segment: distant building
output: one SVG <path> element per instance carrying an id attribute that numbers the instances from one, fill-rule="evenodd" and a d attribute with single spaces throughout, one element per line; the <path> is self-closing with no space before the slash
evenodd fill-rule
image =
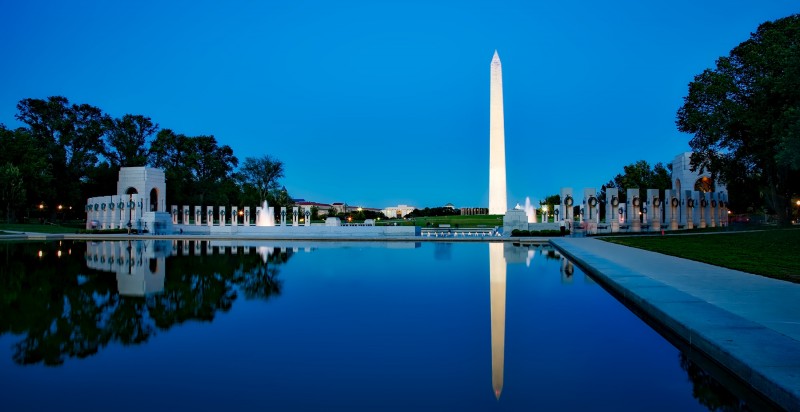
<path id="1" fill-rule="evenodd" d="M 489 213 L 489 209 L 487 208 L 475 207 L 477 208 L 462 208 L 460 209 L 461 213 L 461 215 L 488 215 Z"/>
<path id="2" fill-rule="evenodd" d="M 333 206 L 330 204 L 322 203 L 307 201 L 304 199 L 299 199 L 295 201 L 296 205 L 303 208 L 307 208 L 316 207 L 318 210 L 318 216 L 327 216 L 330 210 Z"/>
<path id="3" fill-rule="evenodd" d="M 388 207 L 381 210 L 381 212 L 389 218 L 401 218 L 407 215 L 412 212 L 416 209 L 415 207 L 406 205 L 399 205 L 395 207 Z"/>
<path id="4" fill-rule="evenodd" d="M 451 203 L 447 203 L 444 207 L 444 208 L 455 209 L 455 206 Z"/>

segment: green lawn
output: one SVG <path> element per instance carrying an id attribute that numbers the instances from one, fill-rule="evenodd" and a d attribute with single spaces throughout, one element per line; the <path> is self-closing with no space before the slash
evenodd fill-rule
<path id="1" fill-rule="evenodd" d="M 800 283 L 800 229 L 776 229 L 772 230 L 732 233 L 635 237 L 617 237 L 603 239 L 610 242 L 653 251 L 765 276 Z"/>
<path id="2" fill-rule="evenodd" d="M 427 224 L 430 223 L 430 227 L 436 227 L 440 224 L 448 224 L 452 227 L 459 227 L 468 228 L 483 227 L 492 228 L 496 226 L 502 226 L 502 215 L 481 215 L 459 216 L 444 216 L 416 218 L 407 220 L 398 220 L 380 221 L 383 223 L 391 224 L 396 221 L 398 225 L 428 227 Z"/>

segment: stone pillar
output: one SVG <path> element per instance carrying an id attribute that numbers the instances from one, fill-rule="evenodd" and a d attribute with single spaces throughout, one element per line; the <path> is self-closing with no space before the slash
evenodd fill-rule
<path id="1" fill-rule="evenodd" d="M 189 225 L 190 221 L 190 208 L 188 205 L 184 205 L 183 208 L 183 222 L 181 222 L 185 225 Z"/>
<path id="2" fill-rule="evenodd" d="M 669 204 L 669 215 L 670 230 L 678 230 L 679 226 L 679 222 L 681 203 L 680 194 L 675 190 L 670 190 L 668 198 L 670 203 Z"/>
<path id="3" fill-rule="evenodd" d="M 286 218 L 287 212 L 286 207 L 281 207 L 280 212 L 280 226 L 286 226 Z"/>
<path id="4" fill-rule="evenodd" d="M 596 234 L 597 223 L 599 222 L 598 209 L 598 200 L 596 196 L 596 190 L 593 188 L 585 188 L 583 192 L 583 208 L 584 212 L 582 218 L 587 233 L 592 234 Z"/>
<path id="5" fill-rule="evenodd" d="M 261 224 L 260 220 L 262 217 L 262 208 L 259 206 L 256 207 L 255 221 L 255 225 L 257 226 L 261 226 Z"/>
<path id="6" fill-rule="evenodd" d="M 179 224 L 178 223 L 178 215 L 179 215 L 178 211 L 178 207 L 177 205 L 173 205 L 171 206 L 172 222 L 175 225 Z"/>
<path id="7" fill-rule="evenodd" d="M 572 195 L 573 191 L 571 187 L 566 187 L 561 189 L 560 197 L 561 201 L 558 207 L 559 213 L 559 219 L 563 219 L 566 223 L 567 230 L 572 230 L 573 220 L 573 213 L 574 199 Z"/>
<path id="8" fill-rule="evenodd" d="M 708 207 L 708 201 L 705 193 L 700 193 L 700 218 L 698 228 L 706 228 L 707 226 L 706 219 L 706 215 Z"/>
<path id="9" fill-rule="evenodd" d="M 310 207 L 306 207 L 305 209 L 304 207 L 304 226 L 310 226 L 311 224 L 311 211 Z"/>
<path id="10" fill-rule="evenodd" d="M 232 206 L 231 209 L 231 226 L 237 226 L 238 224 L 238 206 Z"/>
<path id="11" fill-rule="evenodd" d="M 647 189 L 647 195 L 650 206 L 649 208 L 650 210 L 649 218 L 651 226 L 651 230 L 657 232 L 661 230 L 661 214 L 662 200 L 660 197 L 660 193 L 658 189 Z"/>
<path id="12" fill-rule="evenodd" d="M 621 215 L 623 215 L 622 211 L 620 207 L 620 202 L 618 188 L 606 188 L 606 198 L 607 202 L 606 207 L 606 221 L 610 226 L 611 233 L 615 233 L 619 231 L 619 219 Z"/>
<path id="13" fill-rule="evenodd" d="M 208 226 L 212 226 L 213 224 L 213 218 L 214 214 L 213 210 L 213 206 L 206 206 L 206 212 L 207 224 Z"/>
<path id="14" fill-rule="evenodd" d="M 642 201 L 639 197 L 639 188 L 629 188 L 627 191 L 627 201 L 626 205 L 627 215 L 627 220 L 630 226 L 630 230 L 634 232 L 641 232 L 641 222 L 640 209 L 642 206 Z"/>
<path id="15" fill-rule="evenodd" d="M 708 221 L 710 227 L 717 227 L 717 203 L 718 205 L 717 199 L 717 195 L 715 192 L 707 193 L 709 201 L 709 223 Z"/>
<path id="16" fill-rule="evenodd" d="M 299 222 L 298 223 L 299 217 L 299 208 L 296 206 L 295 205 L 292 209 L 292 226 L 298 226 Z"/>
<path id="17" fill-rule="evenodd" d="M 729 222 L 728 221 L 727 198 L 727 194 L 724 192 L 719 192 L 718 196 L 719 204 L 719 217 L 720 215 L 719 221 L 721 226 L 728 226 Z"/>
<path id="18" fill-rule="evenodd" d="M 195 224 L 197 226 L 201 225 L 202 221 L 202 207 L 200 206 L 194 206 Z"/>
<path id="19" fill-rule="evenodd" d="M 121 228 L 126 228 L 127 221 L 126 204 L 125 200 L 121 197 L 118 199 L 117 209 L 119 213 L 119 222 L 118 227 Z"/>
<path id="20" fill-rule="evenodd" d="M 251 207 L 244 207 L 244 226 L 250 226 L 250 219 L 251 213 L 250 215 Z"/>
<path id="21" fill-rule="evenodd" d="M 218 214 L 219 218 L 219 226 L 223 227 L 225 226 L 227 222 L 226 215 L 226 210 L 225 206 L 219 206 L 219 210 Z"/>

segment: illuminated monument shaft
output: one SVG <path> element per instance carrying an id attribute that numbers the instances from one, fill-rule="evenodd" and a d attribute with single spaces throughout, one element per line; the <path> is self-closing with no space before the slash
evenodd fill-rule
<path id="1" fill-rule="evenodd" d="M 504 132 L 503 96 L 502 87 L 502 72 L 501 63 L 496 50 L 491 63 L 490 108 L 490 159 L 489 182 L 489 214 L 505 214 L 507 210 L 506 175 Z"/>

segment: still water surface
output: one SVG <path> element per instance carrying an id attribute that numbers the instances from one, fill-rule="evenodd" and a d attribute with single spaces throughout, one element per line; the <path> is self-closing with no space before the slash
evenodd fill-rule
<path id="1" fill-rule="evenodd" d="M 705 410 L 709 407 L 740 406 L 740 401 L 568 261 L 544 247 L 478 243 L 261 243 L 239 244 L 199 241 L 135 241 L 131 242 L 0 243 L 0 389 L 2 410 L 264 410 Z"/>

